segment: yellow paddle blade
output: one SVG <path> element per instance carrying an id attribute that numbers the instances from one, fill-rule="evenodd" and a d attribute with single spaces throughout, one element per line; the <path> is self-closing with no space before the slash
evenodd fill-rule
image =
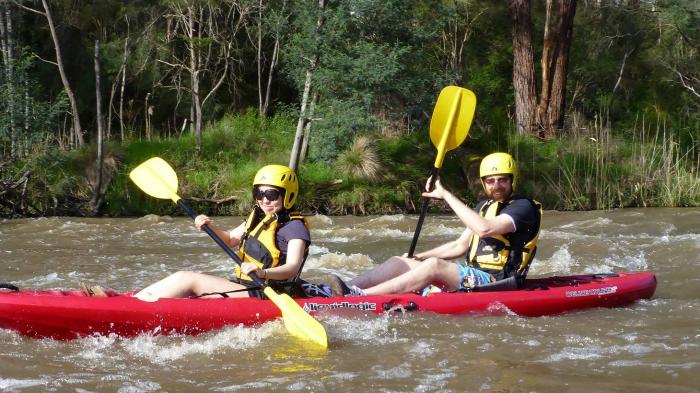
<path id="1" fill-rule="evenodd" d="M 444 157 L 447 151 L 452 150 L 460 145 L 464 141 L 468 134 L 474 115 L 476 104 L 476 97 L 473 92 L 467 89 L 455 86 L 446 86 L 441 92 L 436 103 L 431 120 L 430 127 L 430 137 L 432 142 L 437 149 L 437 154 L 434 166 L 437 168 L 441 168 Z"/>
<path id="2" fill-rule="evenodd" d="M 131 171 L 129 175 L 133 182 L 147 194 L 156 198 L 163 199 L 170 199 L 176 203 L 181 198 L 177 195 L 178 181 L 176 173 L 168 163 L 161 158 L 157 157 L 153 157 L 141 164 Z"/>
<path id="3" fill-rule="evenodd" d="M 271 287 L 267 286 L 263 291 L 268 298 L 281 310 L 284 323 L 290 334 L 302 339 L 314 342 L 324 348 L 328 348 L 328 342 L 326 330 L 319 322 L 306 312 L 291 297 L 286 294 L 277 294 Z"/>

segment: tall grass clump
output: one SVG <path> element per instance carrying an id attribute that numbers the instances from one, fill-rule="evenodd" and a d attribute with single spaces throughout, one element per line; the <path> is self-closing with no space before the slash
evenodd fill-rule
<path id="1" fill-rule="evenodd" d="M 694 145 L 683 147 L 677 135 L 668 131 L 661 118 L 652 127 L 642 119 L 641 124 L 624 133 L 620 132 L 613 133 L 608 121 L 601 115 L 592 123 L 572 127 L 571 132 L 552 141 L 545 142 L 525 137 L 512 137 L 509 144 L 511 150 L 515 152 L 529 193 L 544 202 L 547 207 L 562 210 L 609 209 L 619 207 L 666 207 L 697 206 L 700 201 L 699 155 Z"/>
<path id="2" fill-rule="evenodd" d="M 363 135 L 355 138 L 350 148 L 340 153 L 336 161 L 336 167 L 340 173 L 351 178 L 360 179 L 365 179 L 371 181 L 375 181 L 379 179 L 381 174 L 382 163 L 377 151 L 372 144 L 372 141 L 370 137 Z"/>
<path id="3" fill-rule="evenodd" d="M 658 120 L 654 126 L 648 125 L 642 117 L 641 129 L 635 129 L 632 142 L 633 149 L 632 164 L 637 170 L 635 174 L 631 190 L 639 206 L 655 206 L 676 207 L 696 205 L 700 202 L 700 158 L 695 145 L 683 150 L 681 143 L 672 133 L 668 132 L 665 121 Z"/>

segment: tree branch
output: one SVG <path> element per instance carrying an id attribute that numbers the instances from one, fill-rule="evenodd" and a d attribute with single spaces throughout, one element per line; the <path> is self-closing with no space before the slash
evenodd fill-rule
<path id="1" fill-rule="evenodd" d="M 58 63 L 53 61 L 41 58 L 40 56 L 35 53 L 32 54 L 32 55 L 42 61 L 53 65 L 56 66 L 58 66 Z"/>
<path id="2" fill-rule="evenodd" d="M 16 1 L 12 1 L 12 3 L 19 7 L 19 8 L 41 15 L 45 17 L 47 16 L 45 12 L 42 12 L 38 10 L 28 7 Z"/>
<path id="3" fill-rule="evenodd" d="M 674 68 L 673 67 L 673 71 L 679 76 L 679 79 L 683 87 L 685 88 L 698 98 L 700 98 L 700 92 L 697 91 L 693 85 L 692 81 L 695 79 L 697 82 L 697 78 L 692 78 L 686 76 L 681 73 L 678 69 Z M 700 81 L 698 81 L 698 84 L 700 84 Z"/>

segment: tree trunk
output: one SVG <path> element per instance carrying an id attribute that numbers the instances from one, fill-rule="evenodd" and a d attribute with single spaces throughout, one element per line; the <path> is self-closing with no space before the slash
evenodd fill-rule
<path id="1" fill-rule="evenodd" d="M 533 51 L 532 42 L 532 30 L 530 12 L 530 0 L 510 0 L 509 5 L 512 20 L 513 70 L 513 81 L 515 96 L 515 115 L 517 131 L 520 134 L 530 134 L 536 130 L 536 100 Z"/>
<path id="2" fill-rule="evenodd" d="M 542 55 L 540 63 L 541 69 L 541 88 L 537 116 L 538 125 L 541 131 L 546 123 L 547 112 L 550 100 L 553 69 L 553 62 L 554 38 L 551 30 L 552 8 L 552 0 L 546 0 L 545 11 L 545 21 L 543 43 Z"/>
<path id="3" fill-rule="evenodd" d="M 11 10 L 6 0 L 0 1 L 0 49 L 3 55 L 3 62 L 6 91 L 3 95 L 6 102 L 9 120 L 10 146 L 10 157 L 21 157 L 20 137 L 16 125 L 16 107 L 15 102 L 17 98 L 16 96 L 14 72 L 15 59 L 14 58 L 14 50 L 13 32 Z"/>
<path id="4" fill-rule="evenodd" d="M 263 68 L 264 63 L 263 59 L 262 40 L 263 1 L 259 0 L 259 12 L 257 28 L 257 60 L 258 84 L 259 114 L 262 116 L 266 116 L 269 110 L 271 91 L 271 87 L 275 70 L 279 61 L 280 43 L 279 23 L 277 29 L 274 33 L 275 38 L 265 85 L 263 86 L 264 81 Z M 287 1 L 285 0 L 282 5 L 281 15 L 285 12 Z"/>
<path id="5" fill-rule="evenodd" d="M 257 63 L 257 79 L 258 89 L 259 109 L 259 113 L 262 117 L 264 115 L 263 111 L 262 84 L 262 68 L 263 64 L 262 55 L 262 29 L 263 1 L 259 0 L 258 7 L 257 34 L 257 53 L 256 57 Z"/>
<path id="6" fill-rule="evenodd" d="M 95 80 L 96 101 L 97 133 L 96 179 L 93 190 L 93 195 L 91 203 L 92 207 L 92 215 L 96 215 L 98 212 L 103 199 L 103 196 L 101 191 L 103 178 L 102 176 L 104 159 L 103 154 L 104 127 L 101 88 L 101 76 L 99 55 L 100 53 L 100 44 L 99 40 L 95 40 L 94 60 Z"/>
<path id="7" fill-rule="evenodd" d="M 306 125 L 304 129 L 304 135 L 301 150 L 299 156 L 299 163 L 303 163 L 303 162 L 307 155 L 308 151 L 308 145 L 310 136 L 312 121 L 314 114 L 316 106 L 319 100 L 319 94 L 317 90 L 313 94 L 310 105 L 308 115 L 309 120 Z"/>
<path id="8" fill-rule="evenodd" d="M 124 94 L 125 90 L 126 78 L 126 67 L 124 67 L 121 77 L 120 96 L 119 110 L 120 134 L 121 140 L 124 141 L 125 139 L 125 130 L 123 114 Z M 127 44 L 125 41 L 125 48 L 123 62 L 124 66 L 126 63 L 126 58 L 127 54 L 126 50 Z"/>
<path id="9" fill-rule="evenodd" d="M 67 77 L 63 64 L 60 45 L 47 0 L 42 0 L 42 4 L 44 8 L 45 12 L 44 14 L 47 20 L 54 45 L 56 56 L 56 62 L 63 85 L 70 102 L 73 120 L 73 130 L 76 142 L 78 146 L 82 146 L 84 143 L 83 132 L 80 121 L 77 103 L 76 99 Z"/>
<path id="10" fill-rule="evenodd" d="M 128 33 L 126 38 L 125 38 L 121 64 L 113 83 L 110 92 L 110 98 L 108 107 L 107 126 L 107 139 L 109 140 L 111 136 L 113 103 L 117 88 L 119 88 L 122 94 L 120 96 L 120 105 L 118 114 L 120 125 L 120 135 L 122 142 L 124 139 L 124 130 L 122 117 L 123 103 L 123 95 L 125 79 L 126 67 L 128 56 L 128 43 L 129 37 Z"/>
<path id="11" fill-rule="evenodd" d="M 296 129 L 293 147 L 290 157 L 289 166 L 296 171 L 299 163 L 302 144 L 304 143 L 304 129 L 306 125 L 310 120 L 307 116 L 307 109 L 311 88 L 313 73 L 317 65 L 319 57 L 318 50 L 318 45 L 315 46 L 312 58 L 306 71 L 306 77 L 302 97 L 299 117 Z M 318 16 L 314 39 L 318 42 L 320 31 L 324 23 L 324 14 L 325 0 L 319 0 L 318 5 Z"/>
<path id="12" fill-rule="evenodd" d="M 306 72 L 306 77 L 302 96 L 300 112 L 296 129 L 293 147 L 290 158 L 289 167 L 296 171 L 299 164 L 301 148 L 304 143 L 304 128 L 310 120 L 307 116 L 307 105 L 308 105 L 311 87 L 312 75 L 313 73 L 310 67 Z"/>
<path id="13" fill-rule="evenodd" d="M 517 130 L 519 134 L 536 134 L 544 138 L 550 138 L 563 128 L 566 105 L 566 89 L 569 55 L 573 30 L 573 22 L 576 6 L 576 0 L 558 0 L 558 8 L 556 38 L 552 37 L 551 29 L 552 1 L 547 0 L 542 57 L 541 62 L 542 73 L 541 78 L 542 83 L 538 106 L 534 105 L 537 101 L 534 70 L 530 0 L 510 0 L 510 8 L 512 20 L 513 48 L 514 63 L 513 68 L 513 81 L 515 93 L 515 105 Z"/>
<path id="14" fill-rule="evenodd" d="M 573 29 L 573 24 L 576 8 L 576 0 L 560 0 L 557 30 L 557 43 L 555 51 L 555 56 L 554 73 L 552 81 L 551 96 L 548 107 L 547 120 L 544 137 L 551 137 L 559 130 L 563 130 L 566 104 L 566 89 L 570 48 L 572 39 Z"/>
<path id="15" fill-rule="evenodd" d="M 146 140 L 150 142 L 152 139 L 151 114 L 150 98 L 152 94 L 150 92 L 146 94 L 144 102 L 144 114 L 145 128 Z"/>

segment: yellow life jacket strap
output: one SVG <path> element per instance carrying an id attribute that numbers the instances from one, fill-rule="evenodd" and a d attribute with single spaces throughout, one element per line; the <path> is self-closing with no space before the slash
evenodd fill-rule
<path id="1" fill-rule="evenodd" d="M 484 218 L 488 219 L 496 217 L 502 208 L 502 203 L 497 201 L 490 201 L 483 204 L 478 213 Z M 478 249 L 479 242 L 481 240 L 479 236 L 472 232 L 470 239 L 469 255 L 467 261 L 470 262 L 475 260 Z M 499 235 L 500 236 L 494 237 L 500 240 L 505 240 L 506 244 L 508 244 L 506 239 Z"/>

